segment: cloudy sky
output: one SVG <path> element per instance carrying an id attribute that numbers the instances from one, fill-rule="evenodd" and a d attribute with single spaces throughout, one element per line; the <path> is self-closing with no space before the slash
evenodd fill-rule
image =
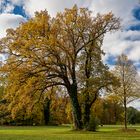
<path id="1" fill-rule="evenodd" d="M 76 4 L 80 7 L 87 7 L 91 10 L 92 10 L 94 15 L 99 12 L 100 13 L 106 13 L 112 11 L 116 16 L 121 18 L 122 30 L 115 33 L 106 35 L 104 40 L 103 49 L 104 50 L 106 54 L 104 58 L 103 58 L 105 63 L 106 63 L 112 68 L 116 59 L 116 56 L 121 55 L 119 54 L 124 53 L 128 55 L 129 59 L 131 59 L 134 63 L 138 70 L 138 71 L 140 75 L 140 0 L 0 0 L 0 38 L 4 37 L 7 33 L 5 32 L 7 28 L 16 28 L 19 24 L 20 23 L 26 21 L 30 18 L 34 16 L 34 12 L 42 10 L 47 9 L 49 13 L 51 16 L 55 16 L 56 12 L 59 12 L 64 10 L 64 8 L 70 8 L 75 4 Z"/>

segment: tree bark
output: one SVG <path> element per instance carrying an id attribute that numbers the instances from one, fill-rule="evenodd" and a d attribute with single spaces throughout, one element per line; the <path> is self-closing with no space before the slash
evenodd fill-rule
<path id="1" fill-rule="evenodd" d="M 83 123 L 84 129 L 88 130 L 89 129 L 90 129 L 89 123 L 90 123 L 91 109 L 92 105 L 94 104 L 96 100 L 98 95 L 96 91 L 95 94 L 95 95 L 93 99 L 91 100 L 89 96 L 89 93 L 85 95 L 84 109 L 83 116 Z"/>
<path id="2" fill-rule="evenodd" d="M 50 106 L 51 100 L 47 98 L 45 99 L 44 110 L 44 115 L 45 125 L 48 125 L 50 118 Z"/>
<path id="3" fill-rule="evenodd" d="M 116 102 L 114 105 L 114 124 L 116 124 L 118 119 L 117 116 L 117 111 Z"/>
<path id="4" fill-rule="evenodd" d="M 127 112 L 126 101 L 126 97 L 124 97 L 124 124 L 126 130 L 127 128 Z"/>
<path id="5" fill-rule="evenodd" d="M 82 124 L 81 117 L 82 119 L 81 114 L 81 109 L 78 101 L 77 90 L 77 86 L 73 84 L 70 86 L 69 93 L 70 97 L 72 106 L 73 115 L 74 129 L 77 130 L 81 130 L 82 128 Z"/>

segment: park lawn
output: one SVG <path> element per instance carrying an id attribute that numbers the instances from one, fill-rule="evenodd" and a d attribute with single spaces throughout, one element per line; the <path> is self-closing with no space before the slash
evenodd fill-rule
<path id="1" fill-rule="evenodd" d="M 0 129 L 0 140 L 140 140 L 140 126 L 135 126 L 137 130 L 136 132 L 122 132 L 118 130 L 122 127 L 120 126 L 104 126 L 99 128 L 97 132 L 93 132 L 77 131 L 72 131 L 71 127 L 65 126 L 44 126 L 36 127 L 38 126 L 32 127 L 24 127 L 18 126 L 20 127 L 5 126 L 1 126 Z"/>

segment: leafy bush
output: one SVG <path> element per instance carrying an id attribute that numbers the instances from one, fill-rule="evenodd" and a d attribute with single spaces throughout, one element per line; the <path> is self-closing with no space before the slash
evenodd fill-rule
<path id="1" fill-rule="evenodd" d="M 91 116 L 89 124 L 89 126 L 88 130 L 91 131 L 96 131 L 98 127 L 99 123 L 99 119 L 97 117 L 93 116 Z"/>

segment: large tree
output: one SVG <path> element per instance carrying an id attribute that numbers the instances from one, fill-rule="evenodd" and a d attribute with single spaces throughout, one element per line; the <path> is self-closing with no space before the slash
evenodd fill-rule
<path id="1" fill-rule="evenodd" d="M 126 55 L 123 54 L 119 56 L 117 60 L 116 65 L 113 71 L 114 75 L 118 78 L 120 82 L 120 86 L 116 88 L 114 88 L 114 93 L 116 93 L 124 107 L 124 124 L 126 130 L 127 128 L 127 105 L 131 102 L 140 97 L 140 91 L 139 93 L 140 85 L 138 79 L 138 74 L 136 68 L 131 60 L 128 59 Z"/>
<path id="2" fill-rule="evenodd" d="M 101 92 L 102 89 L 106 90 L 107 89 L 108 89 L 110 85 L 114 85 L 118 84 L 118 82 L 114 75 L 110 73 L 107 66 L 103 64 L 101 56 L 102 52 L 100 46 L 101 48 L 101 42 L 98 42 L 98 44 L 93 44 L 97 47 L 92 48 L 92 46 L 88 47 L 90 48 L 85 48 L 85 51 L 82 57 L 85 57 L 80 59 L 81 65 L 80 70 L 81 70 L 79 83 L 80 83 L 81 90 L 80 90 L 83 96 L 81 97 L 82 99 L 82 106 L 83 114 L 82 118 L 84 126 L 85 129 L 90 130 L 90 125 L 89 127 L 90 120 L 91 108 L 94 104 L 98 97 Z M 97 40 L 100 41 L 102 40 Z"/>
<path id="3" fill-rule="evenodd" d="M 11 29 L 7 30 L 7 36 L 1 40 L 0 44 L 1 48 L 1 53 L 7 53 L 7 59 L 3 66 L 1 70 L 6 73 L 9 80 L 9 83 L 11 86 L 9 94 L 12 92 L 22 94 L 22 96 L 27 95 L 22 92 L 28 93 L 32 97 L 32 93 L 42 93 L 47 91 L 45 90 L 53 86 L 62 86 L 66 88 L 71 101 L 73 115 L 74 125 L 75 129 L 82 129 L 82 116 L 81 107 L 78 98 L 80 96 L 85 96 L 85 111 L 88 106 L 86 104 L 92 105 L 97 96 L 96 96 L 100 89 L 106 85 L 105 83 L 103 84 L 105 77 L 108 77 L 107 68 L 103 64 L 101 58 L 102 53 L 101 47 L 105 33 L 118 30 L 120 25 L 119 23 L 119 19 L 115 17 L 112 13 L 110 13 L 103 15 L 98 14 L 96 17 L 92 17 L 91 11 L 85 8 L 78 9 L 76 5 L 71 9 L 67 9 L 62 13 L 58 13 L 55 18 L 51 18 L 46 11 L 37 12 L 34 18 L 30 19 L 27 23 L 23 23 L 15 30 Z M 90 83 L 91 76 L 96 77 L 92 81 L 93 97 L 89 95 L 89 87 L 91 87 Z M 84 72 L 86 74 L 84 84 L 86 85 L 82 86 L 81 81 L 85 78 L 80 77 L 79 73 Z M 87 88 L 84 93 L 78 91 L 81 90 L 81 86 Z M 81 67 L 81 60 L 84 65 L 85 66 Z M 94 98 L 90 101 L 88 101 L 90 97 Z M 34 91 L 33 88 L 28 88 L 32 85 L 34 87 Z M 96 86 L 102 84 L 102 85 L 95 88 Z M 90 113 L 88 110 L 88 118 Z M 15 82 L 11 83 L 12 79 Z M 89 118 L 86 120 L 89 121 Z"/>

